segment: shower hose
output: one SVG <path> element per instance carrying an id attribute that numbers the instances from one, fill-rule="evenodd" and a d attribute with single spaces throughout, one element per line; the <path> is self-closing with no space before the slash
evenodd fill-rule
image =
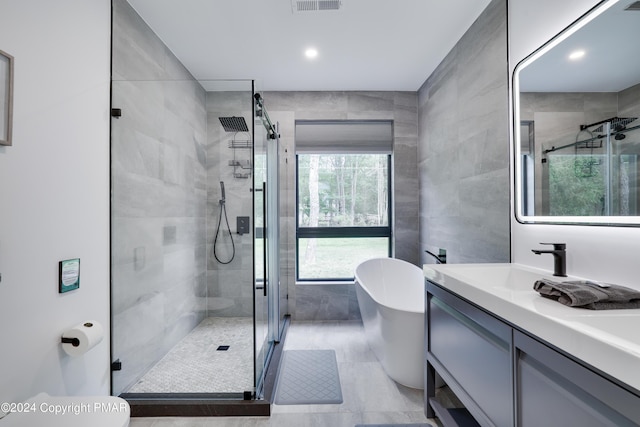
<path id="1" fill-rule="evenodd" d="M 235 247 L 233 239 L 228 220 L 226 209 L 225 202 L 221 200 L 220 203 L 220 212 L 218 221 L 217 228 L 215 235 L 213 247 L 213 253 L 215 258 L 219 263 L 224 264 L 228 264 L 232 262 L 235 256 Z M 222 217 L 224 213 L 225 222 L 227 227 L 227 230 L 231 241 L 232 251 L 231 258 L 227 261 L 222 261 L 218 256 L 216 250 L 218 238 L 220 233 Z"/>

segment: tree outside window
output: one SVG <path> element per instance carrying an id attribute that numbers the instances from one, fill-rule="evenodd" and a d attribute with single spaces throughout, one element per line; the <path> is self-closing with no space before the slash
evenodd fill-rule
<path id="1" fill-rule="evenodd" d="M 352 280 L 355 267 L 368 258 L 390 256 L 390 183 L 389 176 L 390 154 L 298 154 L 298 211 L 297 215 L 298 237 L 298 280 Z"/>

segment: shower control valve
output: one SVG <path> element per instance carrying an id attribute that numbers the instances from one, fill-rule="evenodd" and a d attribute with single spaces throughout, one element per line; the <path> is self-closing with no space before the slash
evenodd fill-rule
<path id="1" fill-rule="evenodd" d="M 247 216 L 238 216 L 237 219 L 237 234 L 241 235 L 250 233 L 249 232 L 249 217 Z"/>

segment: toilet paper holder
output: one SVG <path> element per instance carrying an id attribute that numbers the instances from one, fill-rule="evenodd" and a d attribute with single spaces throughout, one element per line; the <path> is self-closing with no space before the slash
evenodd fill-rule
<path id="1" fill-rule="evenodd" d="M 79 339 L 74 337 L 75 338 L 63 337 L 65 336 L 61 337 L 61 343 L 66 344 L 72 344 L 73 347 L 77 347 L 81 344 Z M 88 322 L 87 322 L 83 324 L 83 326 L 88 327 L 92 327 L 94 323 Z"/>
<path id="2" fill-rule="evenodd" d="M 80 340 L 77 338 L 72 338 L 62 337 L 61 339 L 61 343 L 64 343 L 71 344 L 75 347 L 78 347 L 80 344 Z"/>

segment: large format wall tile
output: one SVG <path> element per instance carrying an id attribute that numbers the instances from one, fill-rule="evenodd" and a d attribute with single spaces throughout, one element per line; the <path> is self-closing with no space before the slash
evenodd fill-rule
<path id="1" fill-rule="evenodd" d="M 384 92 L 372 91 L 338 92 L 268 92 L 263 95 L 272 120 L 280 122 L 281 143 L 287 151 L 281 157 L 280 168 L 287 171 L 281 184 L 281 223 L 284 248 L 281 252 L 284 275 L 281 279 L 281 284 L 286 287 L 289 297 L 287 304 L 294 319 L 334 320 L 339 319 L 359 319 L 359 313 L 353 285 L 308 285 L 300 286 L 295 284 L 295 219 L 296 211 L 295 190 L 296 186 L 295 165 L 295 120 L 393 120 L 394 128 L 393 184 L 394 188 L 394 244 L 395 256 L 418 265 L 420 261 L 418 242 L 419 204 L 417 154 L 418 117 L 417 92 Z"/>
<path id="2" fill-rule="evenodd" d="M 640 83 L 619 93 L 619 111 L 621 117 L 640 117 Z"/>
<path id="3" fill-rule="evenodd" d="M 205 316 L 207 304 L 201 301 L 206 294 L 206 238 L 206 116 L 204 91 L 171 53 L 124 0 L 114 1 L 113 83 L 112 90 L 113 106 L 122 109 L 122 117 L 112 120 L 112 274 L 113 356 L 123 361 L 123 370 L 114 374 L 114 393 L 120 393 L 130 386 Z"/>
<path id="4" fill-rule="evenodd" d="M 419 143 L 418 147 L 420 186 L 420 247 L 434 252 L 439 248 L 447 249 L 447 262 L 508 262 L 510 255 L 509 218 L 509 144 L 507 100 L 508 96 L 506 5 L 505 0 L 494 0 L 490 4 L 419 90 Z M 423 263 L 433 263 L 433 259 L 422 252 Z"/>

